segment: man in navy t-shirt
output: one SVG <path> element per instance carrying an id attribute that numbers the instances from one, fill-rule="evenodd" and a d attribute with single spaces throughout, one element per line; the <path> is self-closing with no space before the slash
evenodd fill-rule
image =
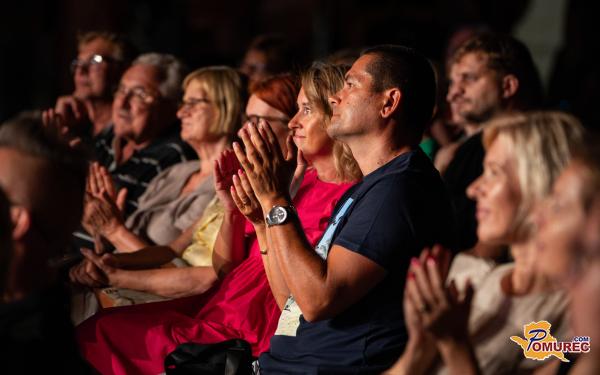
<path id="1" fill-rule="evenodd" d="M 316 249 L 311 249 L 306 240 L 285 188 L 287 180 L 281 170 L 282 160 L 275 154 L 268 152 L 276 146 L 262 143 L 256 131 L 245 139 L 247 157 L 240 157 L 240 148 L 236 150 L 266 216 L 269 245 L 267 266 L 272 276 L 277 272 L 280 278 L 271 276 L 270 281 L 288 289 L 291 296 L 285 306 L 276 335 L 272 338 L 270 351 L 259 356 L 261 374 L 323 374 L 378 373 L 392 365 L 402 352 L 408 337 L 403 320 L 402 297 L 406 275 L 411 257 L 417 256 L 423 247 L 438 243 L 452 245 L 453 225 L 451 206 L 438 172 L 418 147 L 424 127 L 431 118 L 436 90 L 433 70 L 427 59 L 411 49 L 398 46 L 379 46 L 366 50 L 347 73 L 344 88 L 330 99 L 334 114 L 327 133 L 349 146 L 365 177 L 340 200 L 328 228 Z M 302 314 L 294 317 L 294 310 Z M 265 134 L 264 124 L 260 131 Z"/>

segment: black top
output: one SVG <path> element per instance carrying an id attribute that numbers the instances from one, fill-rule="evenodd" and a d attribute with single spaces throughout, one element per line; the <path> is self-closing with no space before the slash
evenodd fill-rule
<path id="1" fill-rule="evenodd" d="M 457 249 L 462 250 L 471 249 L 477 242 L 477 234 L 476 207 L 475 202 L 467 197 L 466 192 L 467 187 L 481 175 L 483 171 L 483 161 L 485 156 L 485 152 L 482 142 L 482 133 L 479 132 L 468 139 L 458 148 L 453 159 L 444 174 L 443 178 L 451 198 L 456 215 L 457 231 Z"/>
<path id="2" fill-rule="evenodd" d="M 273 336 L 270 351 L 262 354 L 259 359 L 262 374 L 323 374 L 378 373 L 392 365 L 402 353 L 407 340 L 407 334 L 403 319 L 402 301 L 407 269 L 412 256 L 418 256 L 423 247 L 438 243 L 452 246 L 453 228 L 451 206 L 439 174 L 421 149 L 401 155 L 368 175 L 340 199 L 329 227 L 337 226 L 334 231 L 328 229 L 320 243 L 333 243 L 362 255 L 384 268 L 388 272 L 383 280 L 362 299 L 334 318 L 310 323 L 301 316 L 296 336 Z M 333 241 L 327 238 L 328 234 L 332 236 Z"/>
<path id="3" fill-rule="evenodd" d="M 0 304 L 0 362 L 3 374 L 87 374 L 91 373 L 89 367 L 80 356 L 76 345 L 73 326 L 70 319 L 69 298 L 67 292 L 60 288 L 56 287 L 42 292 L 36 293 L 18 302 L 7 304 Z"/>

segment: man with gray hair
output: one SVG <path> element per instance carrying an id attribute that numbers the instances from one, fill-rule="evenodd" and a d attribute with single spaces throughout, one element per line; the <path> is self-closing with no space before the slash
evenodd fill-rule
<path id="1" fill-rule="evenodd" d="M 174 56 L 166 54 L 148 53 L 138 57 L 124 74 L 115 93 L 113 103 L 113 129 L 104 138 L 97 156 L 97 161 L 108 169 L 118 188 L 127 188 L 127 196 L 125 214 L 135 211 L 137 199 L 145 190 L 149 182 L 158 174 L 171 165 L 194 158 L 194 152 L 180 139 L 179 128 L 176 124 L 176 114 L 178 102 L 181 98 L 181 84 L 185 74 L 184 65 Z"/>
<path id="2" fill-rule="evenodd" d="M 113 126 L 97 141 L 96 158 L 100 165 L 106 167 L 114 182 L 117 190 L 126 194 L 123 212 L 125 218 L 137 208 L 137 200 L 144 192 L 150 181 L 162 171 L 174 164 L 196 158 L 192 149 L 180 139 L 179 128 L 176 124 L 176 113 L 181 94 L 181 84 L 185 74 L 185 67 L 176 57 L 167 54 L 149 53 L 138 57 L 123 75 L 114 96 L 112 108 Z M 75 246 L 92 248 L 93 238 L 82 230 L 74 234 L 76 238 Z"/>

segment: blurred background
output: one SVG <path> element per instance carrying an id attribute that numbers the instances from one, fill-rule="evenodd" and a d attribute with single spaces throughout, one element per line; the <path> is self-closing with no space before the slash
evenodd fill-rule
<path id="1" fill-rule="evenodd" d="M 257 34 L 276 32 L 288 37 L 298 68 L 314 59 L 324 57 L 342 49 L 354 49 L 381 43 L 399 43 L 416 47 L 434 60 L 442 63 L 450 38 L 460 38 L 460 32 L 466 28 L 483 28 L 515 35 L 529 46 L 543 78 L 548 97 L 548 105 L 573 112 L 589 126 L 598 128 L 600 116 L 593 106 L 597 103 L 600 78 L 597 56 L 600 45 L 593 36 L 600 3 L 588 0 L 462 0 L 453 1 L 433 0 L 229 0 L 217 1 L 183 0 L 161 1 L 123 0 L 21 0 L 3 3 L 0 13 L 0 122 L 23 110 L 53 106 L 57 95 L 70 93 L 73 87 L 68 65 L 76 54 L 76 36 L 78 31 L 105 30 L 120 32 L 128 36 L 141 52 L 154 51 L 172 53 L 180 57 L 192 68 L 213 64 L 238 65 L 248 45 Z"/>

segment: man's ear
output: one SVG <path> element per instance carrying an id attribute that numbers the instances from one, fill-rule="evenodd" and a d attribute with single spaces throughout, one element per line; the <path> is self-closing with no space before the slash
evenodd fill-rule
<path id="1" fill-rule="evenodd" d="M 13 240 L 17 240 L 22 239 L 31 228 L 31 216 L 28 210 L 24 206 L 13 205 L 10 209 L 11 220 L 13 224 L 13 228 L 12 235 Z"/>
<path id="2" fill-rule="evenodd" d="M 401 91 L 397 88 L 390 88 L 392 89 L 385 90 L 383 94 L 384 101 L 383 106 L 380 113 L 383 118 L 388 118 L 392 116 L 399 108 L 402 97 Z"/>
<path id="3" fill-rule="evenodd" d="M 508 99 L 514 96 L 518 90 L 519 88 L 519 81 L 517 77 L 512 74 L 507 74 L 509 75 L 504 76 L 502 80 L 502 98 L 504 99 Z"/>

